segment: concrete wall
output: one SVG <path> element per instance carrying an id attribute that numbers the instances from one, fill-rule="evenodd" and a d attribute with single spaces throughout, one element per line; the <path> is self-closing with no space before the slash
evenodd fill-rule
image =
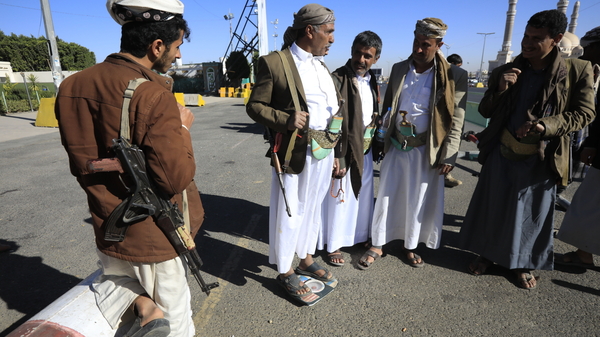
<path id="1" fill-rule="evenodd" d="M 0 82 L 5 84 L 7 76 L 12 83 L 23 83 L 23 77 L 20 72 L 13 72 L 10 62 L 0 61 Z M 23 73 L 26 79 L 32 74 L 37 78 L 37 82 L 42 83 L 54 83 L 51 71 L 31 72 L 25 71 Z M 63 71 L 64 78 L 65 78 L 79 71 Z"/>

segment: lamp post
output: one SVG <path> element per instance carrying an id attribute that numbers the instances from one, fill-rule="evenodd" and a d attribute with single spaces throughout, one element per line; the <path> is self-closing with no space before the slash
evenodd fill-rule
<path id="1" fill-rule="evenodd" d="M 232 25 L 231 21 L 234 17 L 234 15 L 233 14 L 229 12 L 228 14 L 224 15 L 224 19 L 229 21 L 230 29 L 230 39 L 232 39 Z"/>
<path id="2" fill-rule="evenodd" d="M 482 82 L 483 77 L 482 70 L 483 63 L 484 57 L 485 46 L 487 35 L 491 35 L 496 33 L 494 32 L 490 33 L 478 33 L 476 34 L 484 35 L 484 41 L 483 45 L 482 56 L 480 65 L 479 78 L 479 82 Z"/>
<path id="3" fill-rule="evenodd" d="M 272 35 L 274 38 L 274 50 L 278 50 L 277 41 L 278 34 L 277 31 L 278 19 L 273 20 L 275 21 L 271 21 L 271 25 L 272 23 L 274 26 L 275 31 L 273 35 Z"/>

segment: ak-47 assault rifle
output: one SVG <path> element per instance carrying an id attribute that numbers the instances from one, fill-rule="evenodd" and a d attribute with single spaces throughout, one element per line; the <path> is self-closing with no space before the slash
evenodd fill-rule
<path id="1" fill-rule="evenodd" d="M 197 252 L 194 241 L 186 230 L 184 224 L 183 216 L 177 205 L 172 203 L 166 195 L 155 186 L 147 175 L 144 153 L 136 145 L 132 145 L 126 140 L 122 138 L 113 139 L 113 149 L 117 158 L 111 158 L 92 160 L 88 161 L 88 168 L 90 172 L 102 172 L 117 171 L 121 174 L 125 173 L 132 186 L 128 186 L 123 182 L 130 194 L 122 203 L 117 206 L 106 221 L 105 241 L 123 242 L 128 226 L 151 215 L 155 220 L 157 226 L 161 229 L 177 252 L 186 263 L 199 284 L 202 291 L 209 295 L 211 289 L 219 286 L 218 281 L 207 285 L 200 274 L 199 269 L 203 263 Z"/>

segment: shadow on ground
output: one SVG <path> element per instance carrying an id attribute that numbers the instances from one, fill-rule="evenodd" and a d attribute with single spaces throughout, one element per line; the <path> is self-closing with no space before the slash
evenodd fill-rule
<path id="1" fill-rule="evenodd" d="M 0 333 L 0 337 L 5 336 L 19 326 L 39 312 L 80 282 L 82 279 L 61 272 L 44 264 L 41 257 L 26 257 L 18 254 L 19 246 L 14 243 L 0 240 L 1 244 L 7 244 L 13 247 L 12 251 L 0 254 L 0 265 L 2 269 L 0 276 L 0 297 L 6 304 L 8 309 L 18 311 L 24 314 L 22 318 Z"/>

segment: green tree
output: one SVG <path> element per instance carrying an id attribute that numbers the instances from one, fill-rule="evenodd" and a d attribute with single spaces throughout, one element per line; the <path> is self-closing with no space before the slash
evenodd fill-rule
<path id="1" fill-rule="evenodd" d="M 227 72 L 227 76 L 233 86 L 238 87 L 241 85 L 241 80 L 250 76 L 250 67 L 246 58 L 246 57 L 242 51 L 233 51 L 230 55 L 226 62 Z"/>
<path id="2" fill-rule="evenodd" d="M 21 35 L 7 35 L 0 31 L 0 60 L 10 62 L 12 67 L 15 72 L 28 71 L 50 71 L 50 62 L 48 41 L 43 37 L 36 38 L 32 36 L 28 37 Z M 96 64 L 95 54 L 86 48 L 74 43 L 68 43 L 57 38 L 57 43 L 61 65 L 63 70 L 81 70 Z"/>
<path id="3" fill-rule="evenodd" d="M 10 76 L 9 78 L 7 73 L 6 75 L 6 80 L 4 84 L 1 86 L 3 86 L 3 90 L 8 94 L 12 93 L 13 90 L 17 84 L 18 83 L 12 83 L 10 79 Z"/>

